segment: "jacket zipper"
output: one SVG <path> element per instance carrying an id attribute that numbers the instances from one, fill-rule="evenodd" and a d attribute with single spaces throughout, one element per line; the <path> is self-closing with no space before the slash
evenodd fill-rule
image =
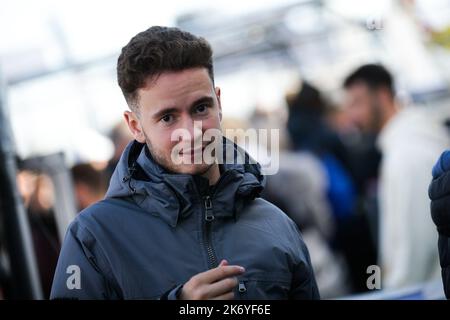
<path id="1" fill-rule="evenodd" d="M 213 221 L 214 219 L 214 215 L 212 209 L 212 202 L 210 196 L 206 196 L 204 199 L 205 211 L 205 220 L 209 222 Z"/>
<path id="2" fill-rule="evenodd" d="M 247 289 L 245 285 L 245 283 L 242 279 L 239 283 L 238 289 L 240 293 L 244 293 L 248 290 Z"/>
<path id="3" fill-rule="evenodd" d="M 238 286 L 239 297 L 242 299 L 246 299 L 247 297 L 247 293 L 246 295 L 247 289 L 247 288 L 244 280 L 240 280 Z"/>
<path id="4" fill-rule="evenodd" d="M 210 269 L 211 269 L 217 266 L 217 261 L 214 250 L 212 246 L 212 242 L 211 235 L 212 231 L 211 228 L 212 222 L 214 218 L 212 203 L 210 196 L 204 196 L 205 219 L 205 223 L 204 221 L 205 226 L 204 241 L 207 253 L 208 259 L 208 264 Z"/>
<path id="5" fill-rule="evenodd" d="M 212 221 L 215 219 L 213 211 L 213 207 L 211 198 L 210 194 L 203 197 L 204 203 L 204 207 L 205 213 L 203 225 L 205 226 L 204 229 L 203 240 L 207 253 L 208 265 L 210 269 L 214 268 L 218 265 L 216 256 L 214 250 L 212 246 L 212 239 L 211 235 L 212 231 Z M 229 173 L 228 171 L 222 174 L 216 184 L 217 187 Z M 216 189 L 213 195 L 217 192 L 217 188 Z"/>

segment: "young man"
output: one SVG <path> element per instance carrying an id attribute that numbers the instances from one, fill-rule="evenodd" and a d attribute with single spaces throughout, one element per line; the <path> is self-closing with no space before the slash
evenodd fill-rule
<path id="1" fill-rule="evenodd" d="M 105 199 L 83 211 L 70 226 L 63 245 L 55 275 L 51 298 L 113 299 L 318 299 L 319 295 L 307 249 L 295 224 L 279 209 L 258 197 L 263 188 L 263 178 L 258 164 L 239 163 L 238 158 L 249 159 L 248 155 L 228 140 L 204 139 L 204 135 L 210 130 L 220 131 L 221 112 L 220 89 L 214 86 L 212 51 L 209 44 L 203 39 L 175 28 L 153 27 L 135 36 L 122 50 L 117 67 L 118 81 L 130 109 L 123 115 L 135 139 L 125 150 L 114 173 Z M 207 150 L 220 144 L 224 146 L 222 155 L 237 152 L 231 161 L 194 161 Z M 175 134 L 178 129 L 188 133 L 181 136 Z M 212 154 L 219 158 L 220 150 Z"/>

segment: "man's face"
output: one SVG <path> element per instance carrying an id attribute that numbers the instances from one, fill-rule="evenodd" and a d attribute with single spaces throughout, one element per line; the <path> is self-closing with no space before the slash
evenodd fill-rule
<path id="1" fill-rule="evenodd" d="M 214 87 L 211 79 L 206 68 L 193 68 L 175 72 L 164 72 L 154 81 L 148 81 L 145 87 L 138 90 L 138 113 L 126 111 L 125 118 L 136 140 L 142 143 L 146 143 L 154 159 L 163 167 L 173 172 L 193 175 L 202 174 L 208 171 L 212 164 L 208 164 L 203 161 L 194 164 L 194 155 L 202 152 L 209 141 L 202 141 L 203 133 L 209 129 L 220 129 L 221 114 L 220 95 L 220 89 Z M 179 156 L 184 160 L 181 164 L 173 163 L 172 152 L 179 142 L 183 145 L 183 149 Z M 175 141 L 172 136 L 173 132 L 182 128 L 188 135 Z M 201 130 L 194 128 L 194 122 L 201 125 Z"/>
<path id="2" fill-rule="evenodd" d="M 379 129 L 380 117 L 380 107 L 378 101 L 376 92 L 373 92 L 365 83 L 355 83 L 346 89 L 346 95 L 345 102 L 347 115 L 352 124 L 359 128 L 364 132 L 373 133 L 377 133 Z"/>

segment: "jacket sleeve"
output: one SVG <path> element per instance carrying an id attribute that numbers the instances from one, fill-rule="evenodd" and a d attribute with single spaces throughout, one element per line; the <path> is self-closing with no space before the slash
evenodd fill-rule
<path id="1" fill-rule="evenodd" d="M 442 235 L 439 235 L 439 239 L 438 243 L 440 259 L 440 263 L 442 270 L 442 276 L 444 291 L 447 299 L 450 299 L 450 237 Z"/>
<path id="2" fill-rule="evenodd" d="M 433 169 L 433 179 L 429 188 L 429 196 L 431 200 L 431 215 L 439 233 L 438 247 L 439 251 L 440 263 L 442 270 L 442 277 L 444 289 L 447 298 L 450 299 L 450 151 L 446 151 L 441 156 Z"/>
<path id="3" fill-rule="evenodd" d="M 315 277 L 310 258 L 309 252 L 305 243 L 297 226 L 293 226 L 294 230 L 295 241 L 298 245 L 297 247 L 298 251 L 297 255 L 299 259 L 294 265 L 293 278 L 289 298 L 299 300 L 316 300 L 320 299 L 319 289 L 318 288 Z"/>
<path id="4" fill-rule="evenodd" d="M 69 227 L 64 240 L 58 261 L 53 281 L 50 299 L 116 299 L 120 298 L 116 286 L 112 285 L 112 281 L 107 276 L 105 270 L 105 264 L 102 262 L 102 270 L 99 263 L 100 257 L 100 253 L 94 237 L 88 230 L 80 225 L 79 221 L 75 220 Z"/>

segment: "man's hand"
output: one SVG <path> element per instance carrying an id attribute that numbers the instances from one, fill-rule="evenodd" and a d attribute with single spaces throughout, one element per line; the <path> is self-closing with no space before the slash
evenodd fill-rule
<path id="1" fill-rule="evenodd" d="M 203 300 L 208 299 L 229 300 L 234 299 L 234 294 L 233 290 L 238 283 L 237 276 L 245 272 L 244 268 L 240 266 L 229 266 L 227 260 L 222 260 L 218 267 L 198 274 L 192 277 L 188 282 L 184 284 L 180 297 L 181 300 Z"/>

